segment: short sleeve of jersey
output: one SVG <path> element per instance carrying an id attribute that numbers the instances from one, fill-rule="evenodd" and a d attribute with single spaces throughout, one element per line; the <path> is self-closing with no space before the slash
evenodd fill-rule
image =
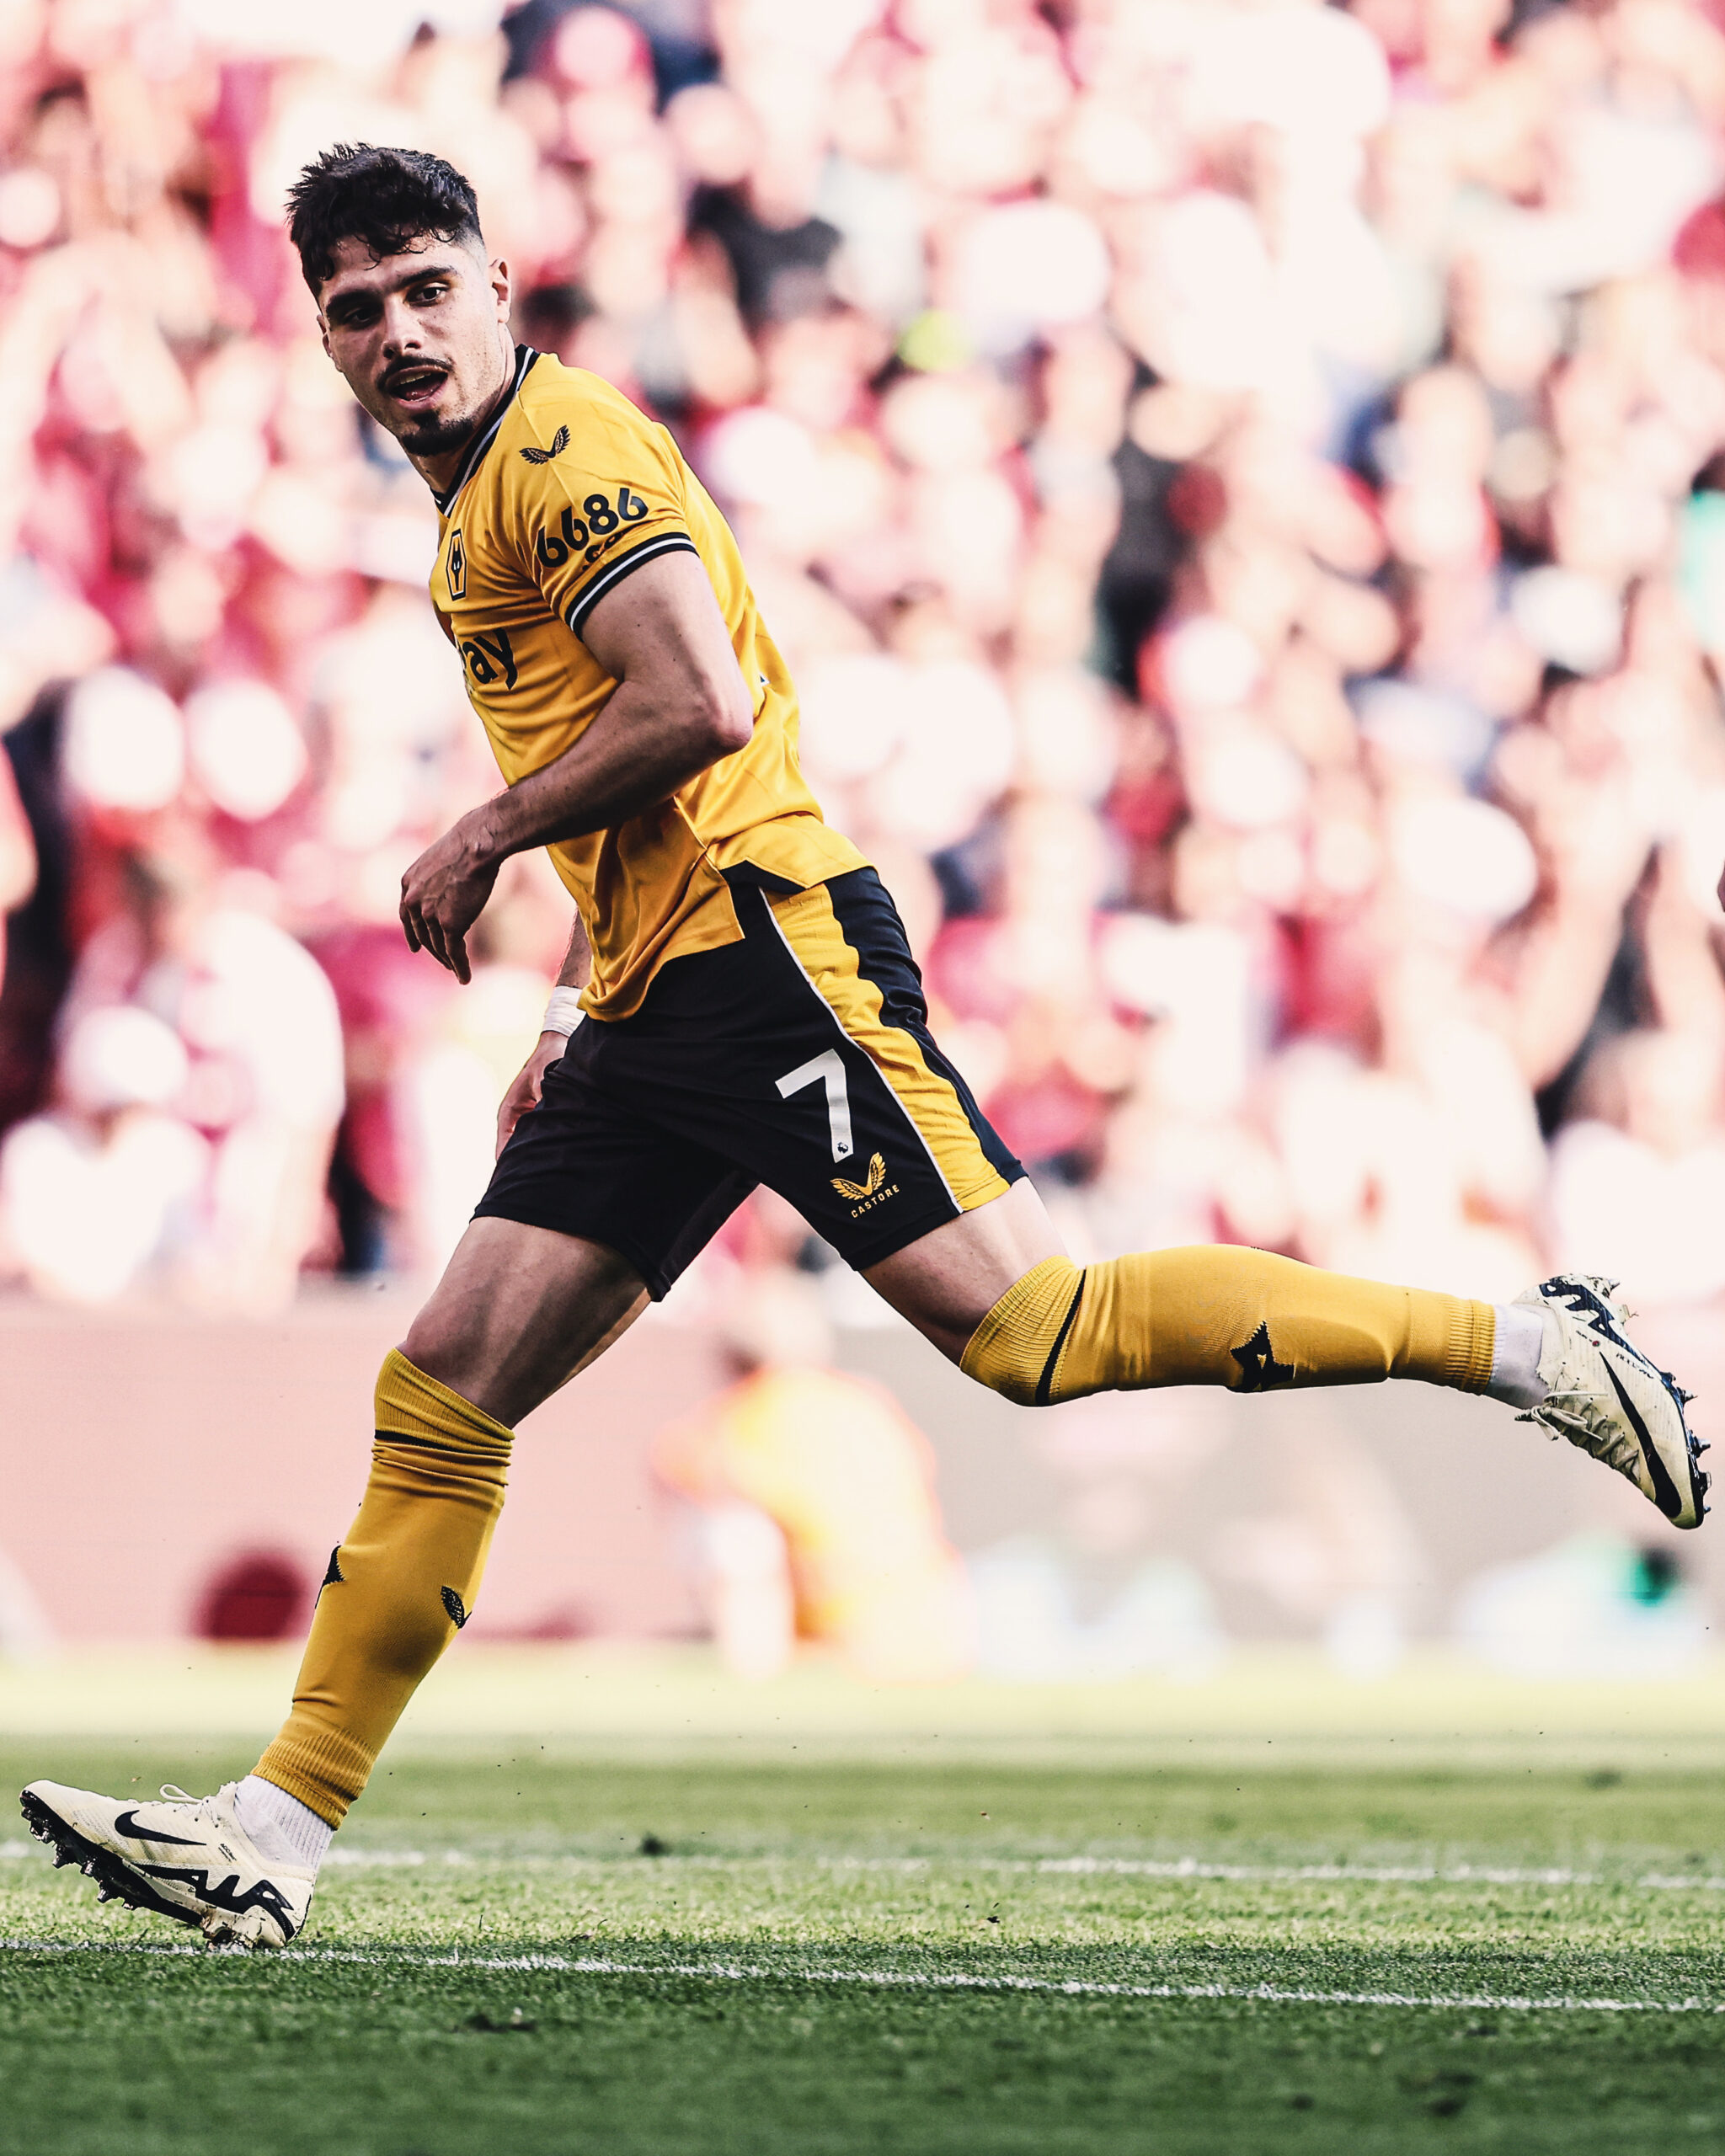
<path id="1" fill-rule="evenodd" d="M 547 603 L 578 638 L 598 601 L 645 563 L 676 551 L 697 552 L 688 528 L 681 467 L 657 428 L 643 420 L 638 426 L 598 425 L 590 432 L 561 421 L 541 446 L 518 450 L 521 467 L 515 475 L 521 524 L 520 539 L 529 568 Z"/>

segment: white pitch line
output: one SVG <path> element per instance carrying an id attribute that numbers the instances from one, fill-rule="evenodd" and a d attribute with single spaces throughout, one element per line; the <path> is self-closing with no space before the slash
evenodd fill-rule
<path id="1" fill-rule="evenodd" d="M 1076 1856 L 1018 1860 L 988 1856 L 857 1857 L 772 1854 L 741 1856 L 676 1853 L 646 1860 L 631 1852 L 614 1858 L 547 1852 L 498 1853 L 446 1848 L 441 1851 L 337 1847 L 326 1855 L 325 1865 L 348 1870 L 469 1865 L 520 1868 L 556 1865 L 602 1871 L 621 1866 L 752 1870 L 810 1862 L 825 1870 L 925 1874 L 935 1868 L 1020 1875 L 1141 1876 L 1157 1879 L 1279 1883 L 1344 1883 L 1578 1887 L 1610 1886 L 1659 1892 L 1725 1892 L 1725 1876 L 1688 1876 L 1657 1872 L 1612 1880 L 1608 1874 L 1556 1868 L 1372 1866 L 1338 1864 L 1258 1865 L 1217 1862 L 1188 1857 L 1164 1860 Z M 29 1840 L 0 1841 L 0 1860 L 24 1860 L 40 1847 Z"/>
<path id="2" fill-rule="evenodd" d="M 1139 1876 L 1175 1881 L 1189 1879 L 1250 1882 L 1349 1881 L 1384 1884 L 1436 1884 L 1582 1886 L 1616 1884 L 1658 1891 L 1725 1891 L 1725 1876 L 1685 1877 L 1679 1875 L 1648 1874 L 1613 1881 L 1606 1874 L 1557 1868 L 1509 1868 L 1480 1866 L 1368 1866 L 1342 1864 L 1258 1865 L 1214 1862 L 1188 1857 L 1171 1860 L 1119 1859 L 1083 1855 L 1032 1860 L 960 1857 L 876 1859 L 820 1858 L 815 1861 L 830 1869 L 925 1871 L 932 1864 L 947 1864 L 960 1869 L 1049 1875 Z M 693 1863 L 783 1861 L 776 1858 L 737 1860 L 691 1858 L 681 1860 Z"/>
<path id="3" fill-rule="evenodd" d="M 1725 2014 L 1725 2004 L 1693 1998 L 1675 2000 L 1330 1991 L 1267 1985 L 1136 1983 L 975 1973 L 772 1967 L 728 1963 L 637 1962 L 532 1953 L 510 1956 L 315 1948 L 286 1949 L 257 1957 L 263 1967 L 284 1962 L 457 1969 L 479 1972 L 686 1978 L 702 1982 L 832 1983 L 886 1989 L 971 1991 L 1193 2002 L 1215 2001 L 1419 2009 L 1548 2013 Z M 0 1938 L 0 1951 L 63 1955 L 109 1954 L 176 1957 L 253 1958 L 248 1950 L 136 1942 L 43 1942 Z"/>
<path id="4" fill-rule="evenodd" d="M 1189 1858 L 1162 1860 L 1077 1857 L 1039 1860 L 1028 1868 L 1043 1873 L 1138 1875 L 1171 1879 L 1188 1878 L 1250 1881 L 1357 1881 L 1376 1883 L 1592 1886 L 1605 1883 L 1604 1875 L 1553 1868 L 1526 1869 L 1461 1866 L 1443 1869 L 1434 1866 L 1370 1867 L 1341 1864 L 1318 1864 L 1293 1866 L 1263 1866 L 1211 1862 Z M 1701 1883 L 1650 1876 L 1633 1883 L 1664 1886 Z"/>
<path id="5" fill-rule="evenodd" d="M 1213 1862 L 1189 1857 L 1160 1860 L 1078 1856 L 1023 1860 L 964 1856 L 856 1858 L 820 1855 L 811 1860 L 820 1869 L 921 1875 L 936 1867 L 1025 1875 L 1144 1876 L 1175 1881 L 1190 1880 L 1249 1882 L 1525 1886 L 1550 1887 L 1616 1885 L 1657 1892 L 1725 1892 L 1725 1876 L 1695 1876 L 1653 1873 L 1614 1881 L 1604 1873 L 1547 1868 L 1373 1866 L 1333 1864 L 1257 1865 Z M 606 1870 L 620 1864 L 736 1870 L 790 1865 L 810 1860 L 780 1854 L 729 1857 L 679 1852 L 653 1859 L 596 1857 L 537 1853 L 515 1858 L 451 1849 L 435 1860 L 451 1865 L 564 1864 Z M 415 1867 L 435 1860 L 423 1852 L 333 1849 L 324 1861 L 351 1867 Z M 20 1855 L 30 1845 L 16 1844 Z M 12 1845 L 0 1845 L 2 1856 Z"/>
<path id="6" fill-rule="evenodd" d="M 347 1849 L 332 1847 L 325 1854 L 323 1864 L 353 1868 L 418 1868 L 434 1861 L 450 1865 L 466 1865 L 477 1860 L 470 1853 L 454 1849 L 445 1849 L 435 1859 L 419 1850 Z M 499 1859 L 501 1862 L 521 1864 L 536 1860 L 529 1856 Z"/>

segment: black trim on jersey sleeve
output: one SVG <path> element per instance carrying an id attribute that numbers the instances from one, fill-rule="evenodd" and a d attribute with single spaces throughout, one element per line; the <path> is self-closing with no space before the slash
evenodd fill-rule
<path id="1" fill-rule="evenodd" d="M 698 550 L 686 533 L 673 531 L 651 536 L 612 563 L 580 592 L 571 603 L 565 616 L 568 627 L 579 638 L 595 604 L 638 568 L 672 552 L 685 551 L 698 555 Z"/>
<path id="2" fill-rule="evenodd" d="M 595 606 L 633 570 L 673 551 L 698 552 L 691 532 L 682 475 L 667 437 L 631 408 L 590 411 L 576 400 L 552 399 L 527 415 L 537 440 L 508 460 L 510 512 L 520 560 L 553 616 L 579 638 Z"/>

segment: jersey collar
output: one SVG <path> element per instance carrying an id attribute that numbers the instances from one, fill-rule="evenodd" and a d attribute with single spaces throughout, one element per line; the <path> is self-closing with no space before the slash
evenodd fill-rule
<path id="1" fill-rule="evenodd" d="M 524 382 L 540 355 L 532 347 L 521 344 L 515 346 L 516 363 L 509 394 L 500 402 L 496 413 L 485 430 L 472 442 L 448 489 L 441 494 L 433 490 L 433 500 L 440 515 L 446 515 L 460 492 L 484 458 Z"/>

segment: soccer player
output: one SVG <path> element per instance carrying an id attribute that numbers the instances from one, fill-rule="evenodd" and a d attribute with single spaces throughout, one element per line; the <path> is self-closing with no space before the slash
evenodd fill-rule
<path id="1" fill-rule="evenodd" d="M 859 851 L 827 825 L 798 766 L 796 698 L 724 520 L 666 433 L 604 382 L 511 341 L 507 265 L 487 256 L 471 185 L 446 163 L 416 152 L 340 146 L 307 166 L 291 193 L 291 229 L 329 356 L 366 411 L 397 438 L 433 492 L 441 527 L 430 592 L 507 784 L 414 860 L 402 880 L 408 942 L 467 980 L 466 940 L 505 857 L 543 845 L 575 901 L 576 929 L 537 1049 L 505 1101 L 495 1174 L 440 1283 L 377 1382 L 371 1476 L 353 1526 L 329 1558 L 289 1718 L 251 1774 L 206 1798 L 131 1803 L 38 1781 L 22 1797 L 31 1828 L 113 1897 L 200 1928 L 209 1940 L 285 1945 L 304 1924 L 319 1861 L 415 1688 L 473 1611 L 504 1489 L 515 1424 L 594 1358 L 671 1283 L 756 1182 L 782 1193 L 894 1308 L 974 1379 L 1017 1402 L 1043 1406 L 1106 1389 L 1207 1383 L 1241 1391 L 1412 1378 L 1499 1398 L 1626 1475 L 1678 1527 L 1699 1524 L 1707 1484 L 1675 1384 L 1626 1340 L 1606 1282 L 1563 1275 L 1502 1306 L 1334 1275 L 1247 1247 L 1167 1249 L 1079 1268 L 1066 1257 L 1036 1193 L 928 1032 L 919 977 L 891 899 Z"/>

